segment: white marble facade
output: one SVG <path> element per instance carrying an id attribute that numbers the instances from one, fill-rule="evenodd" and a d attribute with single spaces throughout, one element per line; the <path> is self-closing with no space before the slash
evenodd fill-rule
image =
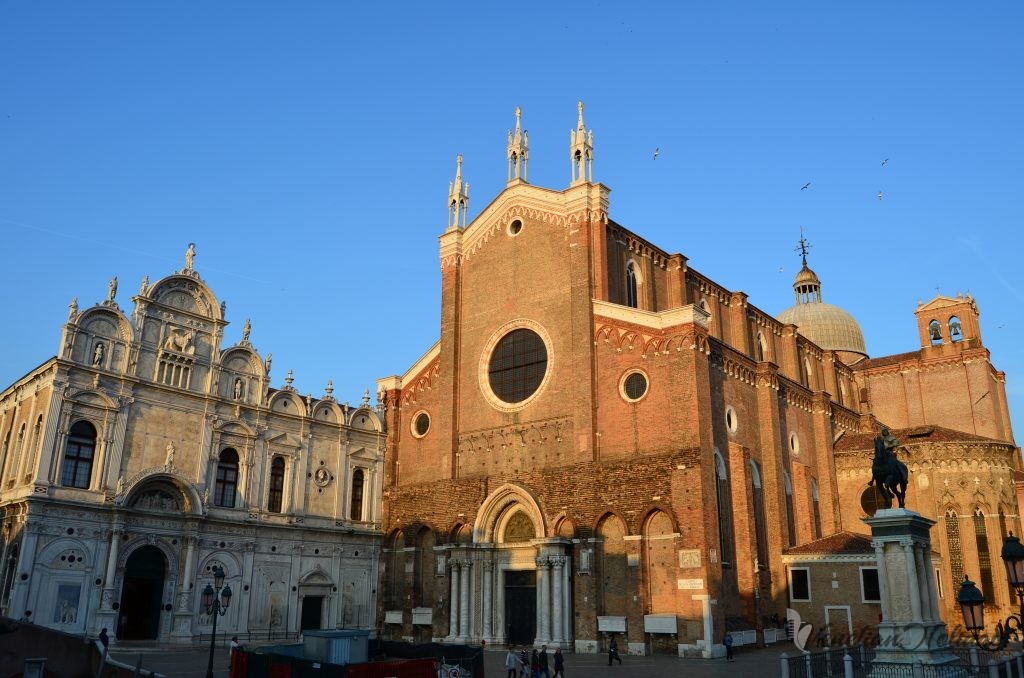
<path id="1" fill-rule="evenodd" d="M 290 370 L 281 387 L 270 387 L 271 355 L 261 356 L 249 341 L 251 325 L 246 319 L 239 342 L 224 348 L 225 310 L 193 268 L 191 246 L 183 269 L 151 285 L 144 279 L 129 316 L 116 302 L 117 280 L 110 281 L 106 300 L 82 311 L 73 300 L 57 354 L 0 393 L 0 510 L 2 514 L 0 613 L 70 632 L 95 634 L 105 626 L 114 638 L 145 637 L 185 643 L 210 630 L 211 623 L 199 600 L 216 564 L 222 566 L 234 594 L 227 614 L 218 620 L 218 631 L 257 635 L 294 633 L 303 628 L 372 628 L 375 619 L 376 577 L 380 551 L 381 485 L 385 438 L 382 419 L 366 395 L 356 407 L 336 402 L 330 382 L 319 399 L 296 392 Z"/>

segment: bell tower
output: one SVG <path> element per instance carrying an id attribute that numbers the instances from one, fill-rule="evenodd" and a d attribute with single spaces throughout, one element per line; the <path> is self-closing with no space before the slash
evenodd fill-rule
<path id="1" fill-rule="evenodd" d="M 468 183 L 463 183 L 462 176 L 462 167 L 463 157 L 460 153 L 457 157 L 457 167 L 455 179 L 450 185 L 448 200 L 449 210 L 447 231 L 465 228 L 466 224 L 468 205 Z"/>
<path id="2" fill-rule="evenodd" d="M 586 132 L 583 117 L 584 105 L 582 101 L 578 101 L 578 122 L 576 130 L 570 130 L 571 186 L 592 181 L 593 141 L 593 135 L 592 130 Z"/>
<path id="3" fill-rule="evenodd" d="M 527 182 L 528 144 L 528 135 L 526 131 L 521 129 L 521 109 L 517 106 L 515 110 L 516 123 L 514 132 L 510 130 L 508 134 L 507 156 L 508 160 L 508 184 L 520 181 Z"/>
<path id="4" fill-rule="evenodd" d="M 982 346 L 978 307 L 973 297 L 969 294 L 965 295 L 958 292 L 956 298 L 939 295 L 927 303 L 920 303 L 915 311 L 922 348 L 934 348 L 943 347 L 942 351 L 948 351 L 952 348 L 976 348 Z"/>

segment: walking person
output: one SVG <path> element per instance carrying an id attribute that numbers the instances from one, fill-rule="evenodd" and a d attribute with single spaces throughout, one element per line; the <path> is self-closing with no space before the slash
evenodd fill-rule
<path id="1" fill-rule="evenodd" d="M 727 632 L 723 640 L 723 643 L 726 649 L 726 661 L 733 661 L 733 644 L 734 642 L 731 633 Z"/>
<path id="2" fill-rule="evenodd" d="M 538 678 L 539 674 L 539 657 L 538 653 L 536 649 L 534 649 L 531 654 L 530 663 L 530 674 L 531 678 Z"/>
<path id="3" fill-rule="evenodd" d="M 514 646 L 509 646 L 509 648 L 505 660 L 505 666 L 507 670 L 507 678 L 517 678 L 519 672 L 520 662 L 518 655 L 516 654 Z"/>
<path id="4" fill-rule="evenodd" d="M 557 647 L 553 657 L 554 661 L 554 671 L 553 678 L 564 678 L 564 660 L 561 649 Z"/>
<path id="5" fill-rule="evenodd" d="M 529 651 L 524 647 L 518 652 L 518 657 L 520 664 L 520 678 L 532 678 L 529 673 L 529 666 L 530 658 Z"/>
<path id="6" fill-rule="evenodd" d="M 618 661 L 621 666 L 622 662 L 618 649 L 617 642 L 614 636 L 611 639 L 608 650 L 608 665 L 611 666 L 613 661 L 614 660 Z"/>
<path id="7" fill-rule="evenodd" d="M 546 649 L 546 645 L 542 645 L 541 651 L 538 656 L 538 675 L 543 675 L 544 678 L 550 678 L 548 655 Z"/>

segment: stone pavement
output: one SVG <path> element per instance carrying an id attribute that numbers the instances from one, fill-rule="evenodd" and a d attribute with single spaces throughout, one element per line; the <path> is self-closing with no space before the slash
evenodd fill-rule
<path id="1" fill-rule="evenodd" d="M 764 649 L 737 649 L 735 662 L 728 662 L 724 660 L 684 659 L 669 655 L 637 656 L 623 655 L 622 665 L 607 666 L 607 654 L 565 654 L 566 675 L 570 678 L 601 676 L 620 678 L 649 678 L 672 676 L 699 678 L 761 676 L 768 678 L 777 678 L 781 675 L 779 657 L 783 651 L 792 656 L 796 651 L 792 644 L 780 643 Z M 141 653 L 144 668 L 160 672 L 171 678 L 201 678 L 205 675 L 208 659 L 208 645 L 184 648 L 150 647 L 141 645 L 112 647 L 111 656 L 133 667 Z M 485 652 L 485 670 L 487 678 L 505 678 L 507 674 L 504 668 L 505 651 L 497 648 Z M 214 678 L 227 678 L 228 654 L 226 649 L 217 648 L 214 659 Z"/>

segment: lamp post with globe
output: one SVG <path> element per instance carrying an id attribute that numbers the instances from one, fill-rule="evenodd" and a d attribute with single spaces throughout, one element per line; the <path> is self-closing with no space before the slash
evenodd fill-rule
<path id="1" fill-rule="evenodd" d="M 223 567 L 218 565 L 213 568 L 214 581 L 212 585 L 208 583 L 202 593 L 202 604 L 208 615 L 212 617 L 213 625 L 206 678 L 213 678 L 213 668 L 217 622 L 217 618 L 224 615 L 229 607 L 232 594 L 230 586 L 224 585 L 225 573 Z"/>

